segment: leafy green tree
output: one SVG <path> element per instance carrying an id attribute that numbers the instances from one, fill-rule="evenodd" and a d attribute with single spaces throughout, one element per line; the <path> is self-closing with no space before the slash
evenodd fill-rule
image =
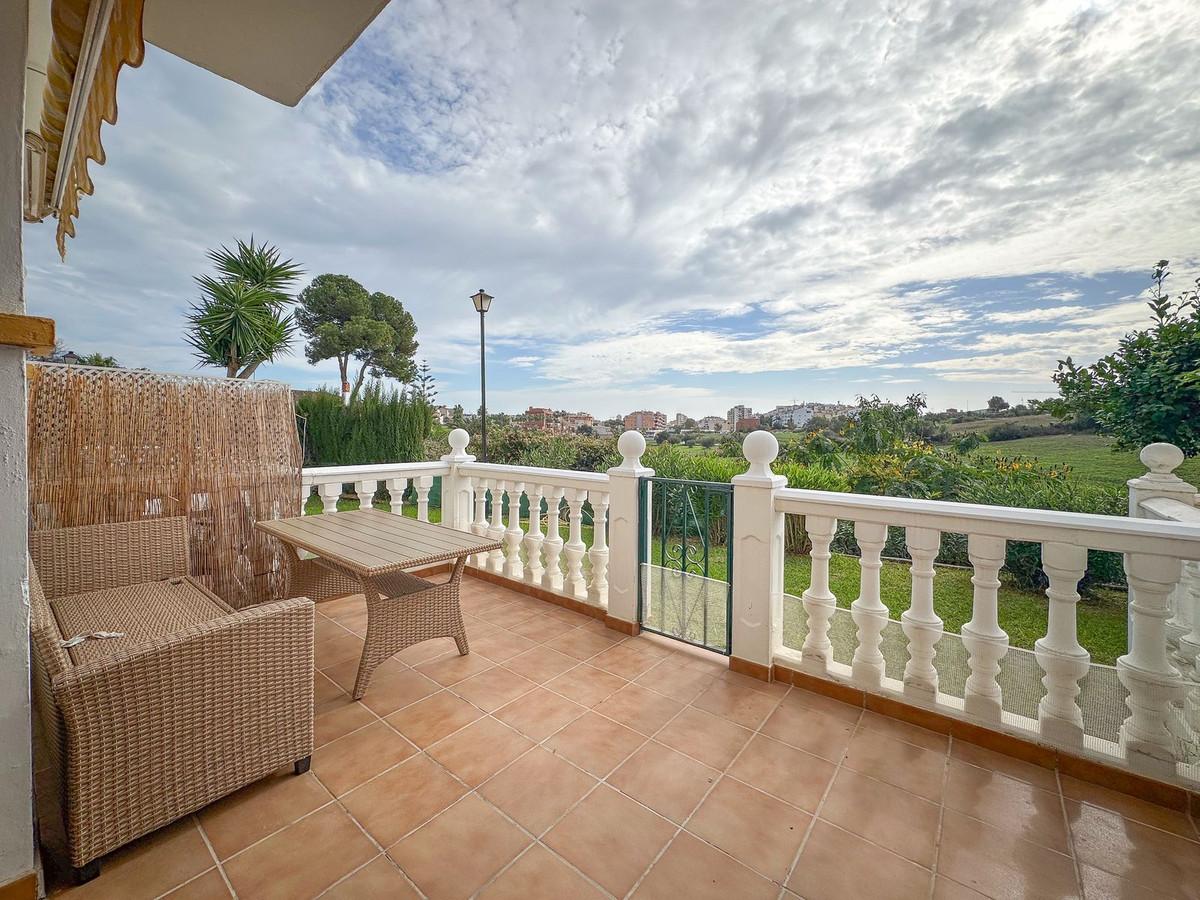
<path id="1" fill-rule="evenodd" d="M 1042 404 L 1060 417 L 1093 418 L 1103 432 L 1113 435 L 1117 448 L 1136 449 L 1149 443 L 1164 441 L 1178 445 L 1189 457 L 1200 452 L 1200 279 L 1172 300 L 1165 284 L 1170 274 L 1167 260 L 1160 260 L 1153 270 L 1148 303 L 1152 319 L 1152 327 L 1130 333 L 1122 339 L 1116 351 L 1104 357 L 1091 366 L 1078 367 L 1070 357 L 1059 362 L 1054 378 L 1060 392 L 1059 402 Z"/>
<path id="2" fill-rule="evenodd" d="M 257 367 L 288 348 L 297 328 L 293 315 L 284 311 L 295 300 L 287 291 L 303 271 L 291 260 L 282 260 L 277 248 L 267 244 L 255 244 L 253 236 L 249 242 L 238 241 L 234 251 L 226 247 L 208 251 L 207 256 L 215 265 L 218 274 L 195 277 L 203 295 L 188 315 L 188 333 L 186 337 L 201 365 L 225 367 L 227 377 L 244 379 L 252 376 Z"/>
<path id="3" fill-rule="evenodd" d="M 114 357 L 102 354 L 98 352 L 93 352 L 79 358 L 78 364 L 86 366 L 97 367 L 120 367 L 120 363 Z"/>
<path id="4" fill-rule="evenodd" d="M 987 402 L 987 408 L 990 412 L 997 413 L 1009 408 L 1009 403 L 1002 397 L 998 395 L 993 395 Z"/>
<path id="5" fill-rule="evenodd" d="M 396 298 L 379 292 L 370 293 L 357 281 L 346 275 L 323 274 L 314 279 L 300 294 L 296 317 L 307 340 L 305 348 L 306 359 L 313 364 L 333 357 L 338 361 L 344 403 L 356 400 L 367 373 L 376 378 L 391 377 L 405 383 L 411 382 L 417 373 L 412 359 L 417 349 L 415 321 Z M 352 387 L 349 375 L 352 359 L 360 365 Z"/>
<path id="6" fill-rule="evenodd" d="M 427 360 L 422 360 L 416 370 L 416 374 L 413 384 L 413 396 L 431 406 L 435 403 L 437 395 L 436 383 Z"/>

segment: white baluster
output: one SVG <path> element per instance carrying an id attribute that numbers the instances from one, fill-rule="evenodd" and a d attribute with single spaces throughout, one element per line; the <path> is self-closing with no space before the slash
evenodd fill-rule
<path id="1" fill-rule="evenodd" d="M 1003 538 L 973 534 L 968 536 L 968 555 L 973 567 L 972 583 L 974 588 L 971 620 L 961 627 L 962 642 L 968 653 L 968 663 L 971 673 L 966 680 L 964 696 L 964 710 L 970 715 L 993 722 L 1000 722 L 1002 710 L 1002 693 L 997 677 L 1001 671 L 999 663 L 1008 651 L 1009 637 L 998 625 L 998 610 L 999 570 L 1005 564 L 1006 542 Z"/>
<path id="2" fill-rule="evenodd" d="M 386 480 L 386 485 L 389 495 L 389 502 L 390 510 L 393 515 L 403 515 L 403 498 L 408 487 L 409 479 L 405 478 L 395 477 Z"/>
<path id="3" fill-rule="evenodd" d="M 543 588 L 553 591 L 561 591 L 563 586 L 563 576 L 559 562 L 564 543 L 561 536 L 559 523 L 561 502 L 565 492 L 562 487 L 548 487 L 546 496 L 547 504 L 546 536 L 543 543 L 545 569 L 543 575 Z"/>
<path id="4" fill-rule="evenodd" d="M 811 573 L 810 586 L 802 593 L 802 602 L 808 618 L 808 630 L 802 649 L 802 667 L 821 673 L 825 673 L 832 658 L 832 647 L 828 634 L 834 612 L 836 608 L 836 599 L 829 586 L 829 561 L 831 557 L 830 547 L 837 525 L 837 520 L 831 517 L 807 515 L 804 524 L 812 545 L 811 554 Z"/>
<path id="5" fill-rule="evenodd" d="M 515 580 L 523 580 L 524 572 L 520 551 L 524 535 L 520 522 L 520 512 L 521 498 L 525 488 L 523 483 L 517 482 L 508 486 L 508 513 L 507 526 L 504 537 L 506 548 L 503 570 L 504 576 Z"/>
<path id="6" fill-rule="evenodd" d="M 299 514 L 304 516 L 308 501 L 312 494 L 313 490 L 313 483 L 305 478 L 302 482 L 300 494 L 300 509 Z"/>
<path id="7" fill-rule="evenodd" d="M 881 555 L 887 539 L 887 525 L 879 523 L 856 522 L 854 528 L 856 540 L 860 549 L 860 594 L 851 604 L 851 616 L 857 627 L 857 643 L 852 662 L 853 680 L 864 688 L 880 688 L 885 672 L 885 660 L 880 648 L 882 632 L 888 623 L 889 610 L 880 600 L 880 574 L 882 567 Z"/>
<path id="8" fill-rule="evenodd" d="M 472 488 L 474 492 L 474 514 L 470 527 L 471 532 L 477 536 L 482 537 L 486 536 L 488 527 L 486 508 L 488 479 L 480 478 L 472 478 Z M 481 569 L 485 567 L 488 555 L 485 551 L 472 556 L 472 565 Z"/>
<path id="9" fill-rule="evenodd" d="M 588 557 L 591 563 L 591 576 L 588 586 L 588 601 L 594 605 L 607 607 L 608 583 L 607 576 L 609 552 L 607 541 L 607 518 L 610 498 L 608 491 L 589 491 L 588 496 L 593 512 L 594 537 L 592 546 L 588 553 Z"/>
<path id="10" fill-rule="evenodd" d="M 373 498 L 377 488 L 378 482 L 375 480 L 363 480 L 354 482 L 356 496 L 359 498 L 360 509 L 371 509 L 373 505 Z"/>
<path id="11" fill-rule="evenodd" d="M 569 512 L 569 529 L 568 540 L 563 549 L 567 564 L 567 570 L 563 590 L 569 595 L 581 600 L 586 599 L 587 587 L 582 571 L 582 561 L 587 548 L 582 538 L 582 508 L 587 496 L 587 490 L 573 489 L 566 493 Z"/>
<path id="12" fill-rule="evenodd" d="M 1126 702 L 1130 712 L 1120 729 L 1120 742 L 1128 761 L 1142 771 L 1161 776 L 1173 776 L 1175 772 L 1174 740 L 1167 727 L 1172 703 L 1186 694 L 1187 686 L 1167 656 L 1166 620 L 1170 615 L 1169 598 L 1180 575 L 1180 568 L 1177 559 L 1147 554 L 1126 553 L 1125 564 L 1130 591 L 1130 652 L 1118 658 L 1116 665 L 1118 677 L 1129 693 Z"/>
<path id="13" fill-rule="evenodd" d="M 425 475 L 419 476 L 415 479 L 415 487 L 417 498 L 417 520 L 424 522 L 428 522 L 429 500 L 429 495 L 433 484 L 434 476 Z"/>
<path id="14" fill-rule="evenodd" d="M 1195 682 L 1184 703 L 1184 715 L 1189 726 L 1200 734 L 1200 562 L 1190 561 L 1185 564 L 1183 584 L 1180 589 L 1187 592 L 1180 596 L 1191 606 L 1191 631 L 1180 639 L 1180 653 L 1187 661 L 1187 667 L 1183 670 Z"/>
<path id="15" fill-rule="evenodd" d="M 1077 587 L 1087 568 L 1087 548 L 1049 541 L 1042 547 L 1042 566 L 1050 582 L 1046 592 L 1049 602 L 1047 635 L 1035 642 L 1035 655 L 1039 664 L 1046 673 L 1042 680 L 1047 692 L 1039 704 L 1039 721 L 1043 736 L 1054 742 L 1081 745 L 1083 738 L 1083 718 L 1076 699 L 1080 692 L 1078 680 L 1086 675 L 1090 667 L 1090 655 L 1077 641 L 1077 605 L 1079 598 Z"/>
<path id="16" fill-rule="evenodd" d="M 908 658 L 904 672 L 904 692 L 914 698 L 928 701 L 934 699 L 938 688 L 938 674 L 933 664 L 936 653 L 935 646 L 944 632 L 943 622 L 934 612 L 933 597 L 934 564 L 940 545 L 940 532 L 936 529 L 906 528 L 906 547 L 911 558 L 911 606 L 901 616 L 902 628 L 908 639 Z"/>
<path id="17" fill-rule="evenodd" d="M 524 542 L 526 552 L 525 581 L 534 585 L 541 585 L 544 570 L 541 559 L 542 546 L 544 539 L 541 521 L 541 506 L 545 487 L 537 483 L 527 494 L 529 501 L 529 523 Z"/>
<path id="18" fill-rule="evenodd" d="M 491 482 L 491 521 L 487 530 L 487 537 L 493 541 L 502 541 L 505 533 L 505 528 L 502 522 L 502 515 L 503 497 L 506 486 L 505 481 L 497 480 Z M 488 556 L 487 567 L 489 571 L 499 574 L 503 571 L 504 557 L 504 552 L 502 548 L 491 550 Z"/>
<path id="19" fill-rule="evenodd" d="M 323 507 L 322 513 L 333 513 L 337 511 L 337 502 L 341 494 L 342 487 L 341 483 L 321 483 L 318 488 Z"/>

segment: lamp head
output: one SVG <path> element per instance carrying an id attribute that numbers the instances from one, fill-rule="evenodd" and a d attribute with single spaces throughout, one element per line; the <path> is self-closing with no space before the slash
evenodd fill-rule
<path id="1" fill-rule="evenodd" d="M 491 303 L 494 298 L 486 293 L 482 288 L 477 293 L 471 296 L 471 299 L 477 312 L 483 314 L 487 312 Z"/>

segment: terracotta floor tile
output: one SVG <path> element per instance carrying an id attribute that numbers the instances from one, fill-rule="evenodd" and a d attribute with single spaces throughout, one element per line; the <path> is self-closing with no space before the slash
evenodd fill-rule
<path id="1" fill-rule="evenodd" d="M 941 801 L 948 759 L 946 753 L 924 749 L 881 733 L 860 728 L 851 739 L 844 757 L 843 765 L 860 773 L 870 775 L 936 803 Z"/>
<path id="2" fill-rule="evenodd" d="M 739 900 L 773 900 L 779 893 L 778 886 L 686 832 L 678 835 L 664 854 L 654 865 L 632 896 L 646 900 L 728 900 L 733 897 Z"/>
<path id="3" fill-rule="evenodd" d="M 597 777 L 604 777 L 630 755 L 646 739 L 641 734 L 596 714 L 591 711 L 568 725 L 545 742 L 545 747 L 562 756 Z"/>
<path id="4" fill-rule="evenodd" d="M 214 867 L 198 877 L 173 890 L 165 896 L 171 900 L 226 900 L 232 896 L 226 883 L 219 870 Z"/>
<path id="5" fill-rule="evenodd" d="M 550 618 L 578 627 L 591 627 L 596 633 L 606 637 L 612 642 L 620 641 L 624 637 L 616 632 L 605 628 L 602 622 L 592 617 L 581 614 L 552 603 L 544 603 L 543 615 Z"/>
<path id="6" fill-rule="evenodd" d="M 1080 873 L 1084 897 L 1088 900 L 1166 900 L 1170 895 L 1153 891 L 1142 885 L 1127 881 L 1102 870 L 1086 864 L 1080 864 Z"/>
<path id="7" fill-rule="evenodd" d="M 952 757 L 982 768 L 993 770 L 1049 791 L 1058 791 L 1058 778 L 1054 770 L 1035 765 L 964 741 L 954 740 L 951 750 Z"/>
<path id="8" fill-rule="evenodd" d="M 929 896 L 932 876 L 931 871 L 848 832 L 822 821 L 817 821 L 786 886 L 808 900 L 840 900 L 853 897 L 886 896 L 895 900 L 923 900 Z"/>
<path id="9" fill-rule="evenodd" d="M 721 773 L 652 740 L 637 751 L 607 778 L 608 783 L 662 815 L 680 824 L 690 815 Z"/>
<path id="10" fill-rule="evenodd" d="M 201 810 L 197 816 L 218 858 L 223 860 L 273 832 L 286 826 L 332 800 L 332 796 L 312 773 L 296 776 L 290 768 L 261 780 Z"/>
<path id="11" fill-rule="evenodd" d="M 477 616 L 485 621 L 509 629 L 533 617 L 541 614 L 538 610 L 521 604 L 511 603 L 505 603 L 500 605 L 489 607 L 480 611 Z"/>
<path id="12" fill-rule="evenodd" d="M 314 670 L 314 714 L 318 715 L 348 705 L 353 702 L 344 689 L 325 674 Z"/>
<path id="13" fill-rule="evenodd" d="M 427 749 L 429 755 L 469 785 L 476 786 L 510 763 L 534 744 L 514 730 L 487 716 L 475 722 Z"/>
<path id="14" fill-rule="evenodd" d="M 384 716 L 434 693 L 441 688 L 438 683 L 411 669 L 400 671 L 377 672 L 373 677 L 361 702 L 377 715 Z"/>
<path id="15" fill-rule="evenodd" d="M 1069 853 L 1066 825 L 1060 796 L 993 771 L 984 770 L 957 760 L 951 760 L 945 798 L 947 808 L 963 813 L 1010 832 L 1017 836 L 1062 853 Z"/>
<path id="16" fill-rule="evenodd" d="M 394 900 L 418 900 L 419 894 L 414 890 L 400 870 L 387 856 L 382 855 L 339 882 L 321 897 L 321 900 Z"/>
<path id="17" fill-rule="evenodd" d="M 424 754 L 419 754 L 341 797 L 341 801 L 352 816 L 384 847 L 391 845 L 459 799 L 466 791 L 459 782 Z"/>
<path id="18" fill-rule="evenodd" d="M 336 796 L 343 794 L 375 775 L 413 755 L 416 751 L 412 745 L 381 720 L 331 742 L 313 753 L 312 770 L 325 786 Z"/>
<path id="19" fill-rule="evenodd" d="M 575 900 L 601 900 L 606 896 L 582 876 L 552 853 L 539 845 L 534 845 L 478 895 L 481 900 L 533 900 L 537 898 L 559 898 Z"/>
<path id="20" fill-rule="evenodd" d="M 520 636 L 539 643 L 543 643 L 572 631 L 576 626 L 572 623 L 563 621 L 543 615 L 539 615 L 513 626 L 512 631 Z"/>
<path id="21" fill-rule="evenodd" d="M 540 835 L 597 783 L 595 779 L 550 752 L 539 747 L 534 749 L 480 787 L 478 792 L 531 832 Z"/>
<path id="22" fill-rule="evenodd" d="M 790 684 L 780 681 L 766 681 L 729 670 L 719 674 L 719 680 L 728 684 L 740 686 L 778 698 L 782 697 L 790 691 Z"/>
<path id="23" fill-rule="evenodd" d="M 1124 817 L 1114 812 L 1074 800 L 1066 800 L 1066 809 L 1077 860 L 1150 890 L 1191 898 L 1200 897 L 1200 844 Z"/>
<path id="24" fill-rule="evenodd" d="M 610 647 L 589 660 L 590 664 L 623 678 L 632 680 L 642 674 L 658 662 L 661 656 L 644 648 L 635 647 L 631 640 Z"/>
<path id="25" fill-rule="evenodd" d="M 596 711 L 625 725 L 647 736 L 651 736 L 656 732 L 682 709 L 682 704 L 665 696 L 634 684 L 627 685 L 596 706 Z"/>
<path id="26" fill-rule="evenodd" d="M 494 665 L 491 661 L 483 657 L 472 654 L 462 656 L 455 655 L 416 666 L 417 671 L 445 686 L 449 686 L 487 670 Z"/>
<path id="27" fill-rule="evenodd" d="M 762 733 L 835 763 L 840 761 L 855 730 L 855 726 L 841 718 L 830 716 L 798 703 L 792 702 L 790 694 L 770 716 L 762 727 Z"/>
<path id="28" fill-rule="evenodd" d="M 729 778 L 723 778 L 704 801 L 686 825 L 687 830 L 718 847 L 767 877 L 780 882 L 785 878 L 802 840 L 811 816 L 761 792 Z"/>
<path id="29" fill-rule="evenodd" d="M 374 721 L 378 717 L 369 709 L 359 702 L 348 702 L 316 715 L 314 719 L 314 746 L 319 747 Z"/>
<path id="30" fill-rule="evenodd" d="M 417 831 L 390 848 L 388 852 L 424 894 L 434 900 L 442 898 L 466 898 L 472 895 L 529 845 L 531 839 L 476 795 L 470 794 Z"/>
<path id="31" fill-rule="evenodd" d="M 137 840 L 102 860 L 101 873 L 97 878 L 71 890 L 66 896 L 75 899 L 111 898 L 115 900 L 133 900 L 137 898 L 152 898 L 184 883 L 213 866 L 212 856 L 193 820 L 189 817 Z"/>
<path id="32" fill-rule="evenodd" d="M 934 882 L 933 900 L 987 900 L 987 896 L 940 875 L 935 877 Z"/>
<path id="33" fill-rule="evenodd" d="M 1010 831 L 991 826 L 947 808 L 944 816 L 942 841 L 938 861 L 938 873 L 997 900 L 1037 897 L 1075 897 L 1079 895 L 1074 866 L 1070 857 L 1018 838 Z"/>
<path id="34" fill-rule="evenodd" d="M 363 639 L 348 631 L 342 629 L 339 634 L 331 635 L 321 639 L 316 639 L 314 643 L 314 657 L 316 668 L 324 669 L 343 661 L 351 659 L 356 659 L 361 656 L 363 645 Z"/>
<path id="35" fill-rule="evenodd" d="M 560 695 L 541 688 L 537 688 L 515 700 L 494 713 L 496 717 L 535 741 L 540 742 L 586 712 L 586 708 Z"/>
<path id="36" fill-rule="evenodd" d="M 925 867 L 931 867 L 934 860 L 939 814 L 938 806 L 903 790 L 843 768 L 839 772 L 820 812 L 822 818 Z"/>
<path id="37" fill-rule="evenodd" d="M 606 785 L 601 785 L 545 835 L 543 842 L 618 898 L 625 895 L 675 833 L 676 827 Z"/>
<path id="38" fill-rule="evenodd" d="M 387 717 L 387 722 L 420 748 L 426 748 L 484 715 L 478 708 L 447 690 L 443 690 L 401 709 Z"/>
<path id="39" fill-rule="evenodd" d="M 885 716 L 870 710 L 865 710 L 860 721 L 861 728 L 885 735 L 932 751 L 949 752 L 949 736 L 916 726 L 889 716 Z"/>
<path id="40" fill-rule="evenodd" d="M 752 736 L 752 732 L 720 717 L 689 707 L 685 709 L 655 736 L 656 740 L 682 753 L 719 770 L 723 771 Z"/>
<path id="41" fill-rule="evenodd" d="M 360 593 L 317 603 L 315 607 L 318 613 L 332 619 L 337 620 L 347 615 L 354 615 L 366 612 L 366 604 L 364 596 Z"/>
<path id="42" fill-rule="evenodd" d="M 360 656 L 355 656 L 322 670 L 323 674 L 332 680 L 344 691 L 348 693 L 352 691 L 356 680 L 360 662 Z M 377 679 L 389 674 L 396 674 L 407 671 L 409 667 L 397 658 L 394 657 L 383 662 L 375 669 L 373 678 Z"/>
<path id="43" fill-rule="evenodd" d="M 579 629 L 575 629 L 569 633 L 550 640 L 545 645 L 580 660 L 586 660 L 614 646 L 612 642 L 605 637 L 590 631 Z"/>
<path id="44" fill-rule="evenodd" d="M 1157 805 L 1126 794 L 1111 790 L 1064 775 L 1061 779 L 1062 795 L 1067 798 L 1077 800 L 1115 812 L 1127 818 L 1194 840 L 1200 838 L 1186 814 Z"/>
<path id="45" fill-rule="evenodd" d="M 452 691 L 485 711 L 492 712 L 507 704 L 536 687 L 535 683 L 505 668 L 497 666 L 457 683 L 451 687 Z"/>
<path id="46" fill-rule="evenodd" d="M 709 673 L 698 671 L 671 658 L 661 662 L 638 677 L 636 683 L 683 703 L 689 703 L 710 686 L 715 677 Z"/>
<path id="47" fill-rule="evenodd" d="M 535 682 L 541 684 L 575 667 L 579 663 L 575 658 L 544 646 L 539 646 L 506 661 L 504 667 Z"/>
<path id="48" fill-rule="evenodd" d="M 360 637 L 364 637 L 369 623 L 369 616 L 365 607 L 361 610 L 351 612 L 341 616 L 336 619 L 336 623 L 341 627 L 354 633 Z"/>
<path id="49" fill-rule="evenodd" d="M 629 682 L 609 673 L 587 665 L 580 665 L 545 683 L 545 687 L 557 692 L 582 705 L 591 707 L 601 702 Z"/>
<path id="50" fill-rule="evenodd" d="M 693 702 L 693 706 L 722 717 L 748 728 L 757 729 L 779 703 L 778 697 L 752 689 L 740 684 L 732 683 L 719 679 Z"/>
<path id="51" fill-rule="evenodd" d="M 499 663 L 509 659 L 536 646 L 536 642 L 530 639 L 506 630 L 500 629 L 479 639 L 471 640 L 471 651 Z"/>
<path id="52" fill-rule="evenodd" d="M 660 636 L 645 632 L 637 636 L 628 637 L 622 642 L 625 646 L 644 652 L 657 659 L 664 659 L 675 656 L 675 647 L 684 646 L 679 642 Z"/>
<path id="53" fill-rule="evenodd" d="M 860 706 L 853 705 L 839 701 L 825 695 L 812 692 L 799 688 L 793 688 L 782 701 L 783 704 L 798 705 L 850 724 L 856 724 L 864 711 Z"/>
<path id="54" fill-rule="evenodd" d="M 452 653 L 457 655 L 457 646 L 452 638 L 438 638 L 425 641 L 402 650 L 392 658 L 411 666 L 416 666 L 445 656 Z M 469 640 L 475 637 L 476 632 L 469 627 L 467 631 Z M 495 626 L 488 626 L 489 631 Z"/>
<path id="55" fill-rule="evenodd" d="M 376 855 L 377 848 L 337 804 L 330 804 L 232 858 L 223 865 L 239 899 L 312 897 Z"/>
<path id="56" fill-rule="evenodd" d="M 836 767 L 825 760 L 759 734 L 754 737 L 729 769 L 728 774 L 758 789 L 810 812 L 815 811 L 833 777 Z"/>

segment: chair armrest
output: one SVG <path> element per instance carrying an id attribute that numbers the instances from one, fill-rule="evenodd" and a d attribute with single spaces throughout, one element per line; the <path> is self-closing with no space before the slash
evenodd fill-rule
<path id="1" fill-rule="evenodd" d="M 53 679 L 52 692 L 64 718 L 67 746 L 66 777 L 78 793 L 69 815 L 86 831 L 90 815 L 108 821 L 115 812 L 156 822 L 177 809 L 182 815 L 313 751 L 314 605 L 306 598 L 295 598 L 244 609 L 129 648 L 79 666 Z M 138 833 L 137 822 L 130 822 L 130 833 Z"/>

